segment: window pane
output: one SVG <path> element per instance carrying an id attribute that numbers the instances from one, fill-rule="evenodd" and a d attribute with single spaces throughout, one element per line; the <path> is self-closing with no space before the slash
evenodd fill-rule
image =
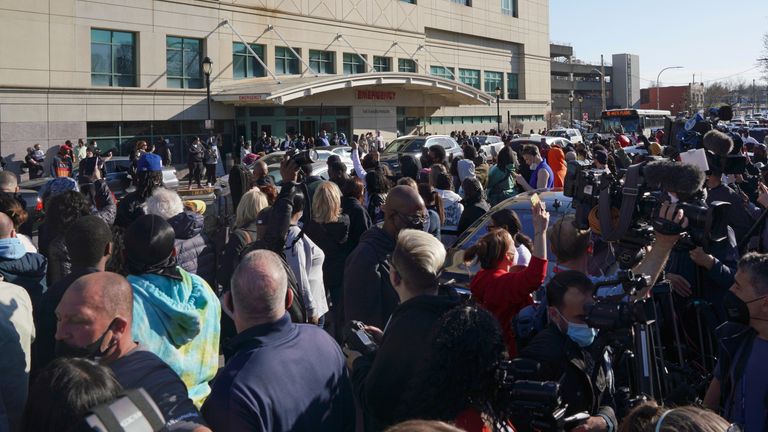
<path id="1" fill-rule="evenodd" d="M 168 77 L 181 77 L 183 72 L 182 59 L 182 52 L 177 50 L 168 50 L 166 54 L 167 60 L 167 73 Z"/>
<path id="2" fill-rule="evenodd" d="M 242 56 L 234 55 L 233 58 L 233 71 L 234 79 L 241 79 L 247 77 L 245 67 L 246 61 L 246 57 Z"/>
<path id="3" fill-rule="evenodd" d="M 95 86 L 109 86 L 110 84 L 110 76 L 108 75 L 102 75 L 92 74 L 92 85 Z"/>
<path id="4" fill-rule="evenodd" d="M 129 45 L 122 45 L 120 46 L 115 46 L 113 52 L 115 56 L 115 73 L 124 74 L 135 74 L 133 52 L 133 46 Z"/>
<path id="5" fill-rule="evenodd" d="M 183 76 L 193 78 L 200 78 L 202 75 L 201 62 L 199 54 L 199 51 L 185 51 L 185 55 L 184 62 L 185 72 Z"/>
<path id="6" fill-rule="evenodd" d="M 111 43 L 111 38 L 110 31 L 107 30 L 91 29 L 91 39 L 92 43 Z"/>
<path id="7" fill-rule="evenodd" d="M 480 89 L 479 70 L 459 69 L 459 77 L 461 82 L 465 84 L 475 88 Z"/>
<path id="8" fill-rule="evenodd" d="M 182 49 L 182 38 L 169 36 L 167 38 L 167 49 Z"/>
<path id="9" fill-rule="evenodd" d="M 416 72 L 416 67 L 415 63 L 416 62 L 411 59 L 398 59 L 398 68 L 399 72 Z"/>
<path id="10" fill-rule="evenodd" d="M 111 46 L 109 45 L 95 43 L 91 45 L 91 72 L 100 73 L 111 73 Z"/>
<path id="11" fill-rule="evenodd" d="M 518 74 L 514 73 L 507 73 L 507 93 L 508 99 L 519 99 L 518 84 Z"/>
<path id="12" fill-rule="evenodd" d="M 131 75 L 122 75 L 117 77 L 117 86 L 124 87 L 134 87 L 135 85 L 135 76 Z M 113 84 L 114 86 L 114 82 L 113 80 Z"/>
<path id="13" fill-rule="evenodd" d="M 246 54 L 246 52 L 245 45 L 239 42 L 234 42 L 233 45 L 233 54 Z"/>
<path id="14" fill-rule="evenodd" d="M 186 38 L 188 39 L 184 39 L 183 43 L 184 49 L 191 51 L 197 51 L 199 50 L 201 45 L 201 41 L 198 39 L 192 39 Z"/>
<path id="15" fill-rule="evenodd" d="M 183 80 L 180 78 L 170 78 L 170 76 L 167 80 L 167 86 L 170 88 L 183 88 Z"/>
<path id="16" fill-rule="evenodd" d="M 134 34 L 126 32 L 112 32 L 112 43 L 120 45 L 134 45 Z"/>
<path id="17" fill-rule="evenodd" d="M 503 90 L 503 74 L 500 72 L 485 71 L 484 91 L 490 94 L 495 94 L 495 90 L 497 87 Z"/>
<path id="18" fill-rule="evenodd" d="M 381 72 L 389 72 L 392 70 L 391 65 L 391 58 L 387 57 L 374 56 L 374 63 L 373 65 L 376 71 Z"/>
<path id="19" fill-rule="evenodd" d="M 203 80 L 201 79 L 189 79 L 185 81 L 187 85 L 187 88 L 202 88 L 203 86 Z"/>

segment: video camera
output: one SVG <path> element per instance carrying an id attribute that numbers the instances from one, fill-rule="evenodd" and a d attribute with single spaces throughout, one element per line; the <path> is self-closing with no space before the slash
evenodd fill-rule
<path id="1" fill-rule="evenodd" d="M 362 322 L 353 320 L 345 331 L 344 340 L 344 345 L 350 350 L 359 352 L 362 354 L 372 354 L 378 350 L 378 345 L 374 340 L 372 335 L 365 330 L 365 326 Z"/>
<path id="2" fill-rule="evenodd" d="M 635 323 L 647 321 L 643 302 L 614 301 L 607 299 L 601 299 L 593 304 L 585 305 L 586 318 L 585 323 L 594 329 L 610 331 L 631 328 Z M 640 290 L 647 287 L 652 283 L 650 275 L 636 275 L 630 270 L 619 271 L 615 277 L 608 280 L 595 283 L 595 287 L 612 286 L 621 285 L 625 294 L 630 296 L 634 295 Z"/>
<path id="3" fill-rule="evenodd" d="M 300 150 L 293 148 L 285 153 L 286 160 L 294 160 L 298 166 L 302 166 L 314 163 L 319 159 L 317 150 L 312 149 Z"/>
<path id="4" fill-rule="evenodd" d="M 616 174 L 593 168 L 583 162 L 569 161 L 564 186 L 564 195 L 573 198 L 572 205 L 576 209 L 575 224 L 577 228 L 598 230 L 605 241 L 613 242 L 617 260 L 622 269 L 630 269 L 642 260 L 646 249 L 654 240 L 654 228 L 665 234 L 679 234 L 673 229 L 681 229 L 678 225 L 669 223 L 658 217 L 658 211 L 669 193 L 678 197 L 677 208 L 682 209 L 689 222 L 685 243 L 686 247 L 705 246 L 711 241 L 719 241 L 727 237 L 727 220 L 725 216 L 730 204 L 722 202 L 706 203 L 703 198 L 704 174 L 694 165 L 674 163 L 655 156 L 640 163 L 630 166 L 626 171 Z"/>
<path id="5" fill-rule="evenodd" d="M 165 419 L 156 404 L 145 390 L 141 388 L 128 390 L 114 401 L 94 407 L 82 422 L 72 430 L 79 432 L 151 432 L 163 430 L 165 426 Z"/>
<path id="6" fill-rule="evenodd" d="M 539 369 L 539 363 L 528 359 L 503 360 L 497 367 L 496 376 L 498 385 L 496 398 L 498 409 L 502 419 L 511 421 L 517 431 L 530 431 L 557 432 L 569 430 L 585 422 L 589 415 L 585 413 L 579 413 L 568 418 L 564 417 L 568 406 L 563 403 L 560 394 L 560 384 L 552 381 L 546 382 L 531 380 Z"/>

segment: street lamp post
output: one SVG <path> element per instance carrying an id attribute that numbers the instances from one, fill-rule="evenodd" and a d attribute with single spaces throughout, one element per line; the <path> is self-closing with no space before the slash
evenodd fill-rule
<path id="1" fill-rule="evenodd" d="M 579 108 L 579 116 L 580 120 L 583 120 L 583 103 L 584 99 L 582 95 L 580 95 L 578 96 Z"/>
<path id="2" fill-rule="evenodd" d="M 211 107 L 210 84 L 210 77 L 212 69 L 212 62 L 210 58 L 206 56 L 203 60 L 202 64 L 203 72 L 205 76 L 205 80 L 207 93 L 207 121 L 206 127 L 210 130 L 212 130 L 211 119 Z"/>
<path id="3" fill-rule="evenodd" d="M 573 123 L 573 106 L 574 96 L 572 93 L 568 96 L 570 115 L 569 121 L 570 119 L 569 126 L 567 127 L 572 127 Z"/>
<path id="4" fill-rule="evenodd" d="M 661 109 L 660 108 L 660 87 L 659 82 L 661 74 L 665 71 L 671 69 L 681 69 L 684 67 L 680 66 L 674 66 L 672 67 L 668 67 L 664 68 L 658 73 L 656 82 L 657 94 L 657 110 Z"/>
<path id="5" fill-rule="evenodd" d="M 500 110 L 500 102 L 501 88 L 497 86 L 495 89 L 496 100 L 497 114 L 497 132 L 500 136 L 501 134 L 500 125 L 501 121 Z"/>

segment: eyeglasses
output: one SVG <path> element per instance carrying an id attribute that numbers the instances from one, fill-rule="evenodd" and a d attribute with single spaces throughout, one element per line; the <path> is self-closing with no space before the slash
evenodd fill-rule
<path id="1" fill-rule="evenodd" d="M 424 225 L 428 220 L 428 214 L 423 214 L 407 215 L 398 212 L 398 215 L 410 226 L 415 226 Z"/>

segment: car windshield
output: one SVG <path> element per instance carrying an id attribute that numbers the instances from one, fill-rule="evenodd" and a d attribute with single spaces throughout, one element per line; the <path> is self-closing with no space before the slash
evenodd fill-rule
<path id="1" fill-rule="evenodd" d="M 261 158 L 262 162 L 263 161 L 268 165 L 270 165 L 282 162 L 284 158 L 284 153 L 280 153 L 278 154 L 273 154 L 267 155 Z"/>
<path id="2" fill-rule="evenodd" d="M 487 137 L 485 136 L 480 136 L 476 137 L 477 141 L 480 144 L 478 145 L 483 145 L 486 143 L 487 139 Z"/>
<path id="3" fill-rule="evenodd" d="M 401 138 L 393 141 L 388 145 L 384 151 L 386 153 L 416 152 L 421 150 L 425 143 L 425 140 L 422 138 Z"/>
<path id="4" fill-rule="evenodd" d="M 547 136 L 557 137 L 566 138 L 568 137 L 568 134 L 566 130 L 550 130 L 552 131 L 548 131 Z"/>
<path id="5" fill-rule="evenodd" d="M 278 184 L 282 181 L 282 177 L 279 168 L 275 168 L 270 170 L 269 171 L 269 175 L 272 176 L 276 184 Z"/>
<path id="6" fill-rule="evenodd" d="M 618 131 L 622 128 L 625 133 L 638 132 L 639 122 L 639 116 L 631 116 L 627 117 L 623 116 L 610 116 L 608 117 L 603 117 L 602 120 L 601 132 L 606 133 L 614 133 Z"/>

